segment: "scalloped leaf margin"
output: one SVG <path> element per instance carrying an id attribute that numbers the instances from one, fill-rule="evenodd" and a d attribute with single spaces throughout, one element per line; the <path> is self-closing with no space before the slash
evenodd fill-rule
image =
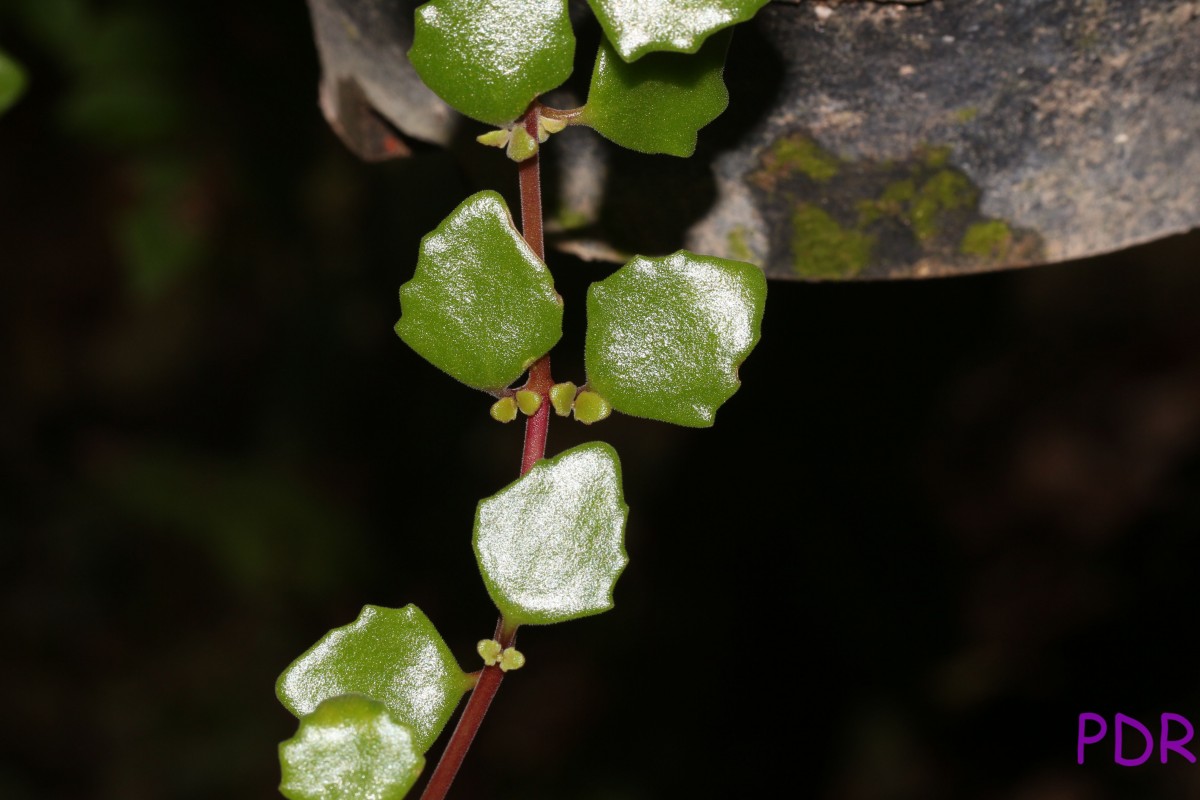
<path id="1" fill-rule="evenodd" d="M 395 327 L 396 335 L 430 363 L 467 385 L 484 390 L 498 390 L 512 383 L 561 339 L 563 307 L 549 270 L 516 230 L 504 199 L 496 192 L 488 190 L 470 196 L 422 241 L 414 277 L 400 288 L 401 317 Z"/>
<path id="2" fill-rule="evenodd" d="M 570 449 L 553 458 L 540 461 L 525 475 L 496 494 L 478 503 L 473 540 L 477 561 L 488 592 L 508 624 L 552 624 L 600 613 L 611 608 L 614 584 L 629 561 L 623 544 L 628 508 L 624 500 L 619 459 L 612 447 L 602 442 L 590 442 Z"/>
<path id="3" fill-rule="evenodd" d="M 383 703 L 357 693 L 329 698 L 302 719 L 295 736 L 279 745 L 282 778 L 279 789 L 290 800 L 333 800 L 337 798 L 371 798 L 375 800 L 401 800 L 417 780 L 426 762 L 416 745 L 412 729 L 396 721 Z"/>
<path id="4" fill-rule="evenodd" d="M 767 287 L 765 275 L 752 264 L 682 251 L 661 258 L 636 257 L 604 280 L 593 284 L 588 291 L 585 359 L 589 387 L 622 413 L 693 427 L 712 426 L 717 409 L 739 389 L 738 368 L 759 341 Z"/>
<path id="5" fill-rule="evenodd" d="M 618 56 L 609 41 L 601 40 L 582 120 L 599 133 L 619 145 L 636 151 L 690 157 L 695 151 L 698 131 L 718 117 L 728 106 L 729 96 L 723 77 L 725 58 L 733 31 L 728 29 L 709 39 L 696 54 L 655 53 L 629 64 Z"/>
<path id="6" fill-rule="evenodd" d="M 725 28 L 751 19 L 770 0 L 587 0 L 607 37 L 623 60 L 632 63 L 648 53 L 659 52 L 695 53 L 711 35 Z"/>
<path id="7" fill-rule="evenodd" d="M 537 96 L 562 84 L 572 72 L 575 43 L 565 0 L 433 0 L 416 9 L 413 44 L 407 56 L 425 84 L 454 109 L 484 123 L 501 126 L 517 119 Z"/>
<path id="8" fill-rule="evenodd" d="M 331 630 L 284 671 L 277 680 L 276 693 L 281 703 L 298 718 L 312 713 L 324 701 L 343 694 L 361 694 L 385 704 L 397 722 L 411 727 L 418 752 L 425 752 L 439 734 L 467 690 L 472 686 L 472 680 L 461 668 L 431 621 L 417 606 L 410 604 L 397 610 L 367 604 L 353 623 Z"/>

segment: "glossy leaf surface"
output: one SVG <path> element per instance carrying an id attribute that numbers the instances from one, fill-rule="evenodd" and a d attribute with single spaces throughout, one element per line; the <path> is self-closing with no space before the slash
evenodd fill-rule
<path id="1" fill-rule="evenodd" d="M 650 54 L 634 63 L 627 63 L 618 56 L 610 43 L 602 39 L 594 69 L 583 119 L 599 133 L 622 146 L 646 153 L 662 153 L 684 157 L 691 156 L 696 147 L 697 131 L 720 115 L 728 105 L 728 94 L 723 78 L 724 63 L 732 31 L 713 36 L 696 55 L 665 53 Z"/>
<path id="2" fill-rule="evenodd" d="M 623 541 L 628 508 L 624 501 L 619 460 L 614 450 L 606 443 L 594 442 L 574 447 L 556 457 L 538 462 L 527 474 L 477 506 L 473 546 L 489 594 L 510 624 L 551 624 L 599 613 L 612 607 L 612 588 L 627 562 Z"/>
<path id="3" fill-rule="evenodd" d="M 24 91 L 27 83 L 26 75 L 22 67 L 2 50 L 0 50 L 0 114 L 15 104 Z"/>
<path id="4" fill-rule="evenodd" d="M 758 342 L 766 292 L 766 279 L 762 272 L 751 264 L 681 251 L 661 258 L 636 257 L 604 281 L 593 284 L 588 292 L 585 361 L 589 386 L 622 413 L 696 427 L 712 426 L 716 409 L 739 388 L 737 368 Z"/>
<path id="5" fill-rule="evenodd" d="M 302 719 L 296 735 L 278 746 L 282 772 L 281 793 L 292 800 L 398 800 L 405 796 L 422 771 L 424 759 L 415 745 L 412 730 L 394 719 L 384 704 L 361 695 L 351 694 L 330 698 Z"/>
<path id="6" fill-rule="evenodd" d="M 436 737 L 471 683 L 428 618 L 413 604 L 398 610 L 366 605 L 355 622 L 332 630 L 288 667 L 277 681 L 276 694 L 285 707 L 298 717 L 312 713 L 324 700 L 344 694 L 358 693 L 384 703 L 397 721 L 412 728 L 417 751 L 424 752 Z"/>
<path id="7" fill-rule="evenodd" d="M 417 8 L 414 36 L 409 59 L 427 86 L 459 112 L 488 124 L 503 125 L 517 119 L 535 97 L 563 83 L 572 71 L 575 42 L 565 0 L 434 0 Z"/>
<path id="8" fill-rule="evenodd" d="M 499 389 L 515 381 L 536 359 L 550 350 L 562 334 L 562 306 L 546 266 L 532 251 L 514 227 L 503 199 L 494 191 L 482 191 L 470 197 L 422 241 L 414 278 L 400 288 L 401 317 L 395 328 L 401 339 L 427 360 L 463 383 L 481 389 Z"/>
<path id="9" fill-rule="evenodd" d="M 695 53 L 709 36 L 717 31 L 752 18 L 769 0 L 588 0 L 607 37 L 623 60 L 632 62 L 651 52 L 664 51 L 683 53 Z"/>

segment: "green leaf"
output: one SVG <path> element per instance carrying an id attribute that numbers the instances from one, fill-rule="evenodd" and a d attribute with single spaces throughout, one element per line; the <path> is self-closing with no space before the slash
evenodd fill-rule
<path id="1" fill-rule="evenodd" d="M 347 694 L 325 700 L 310 714 L 302 718 L 296 735 L 278 746 L 282 772 L 281 793 L 292 800 L 398 800 L 405 796 L 422 771 L 425 761 L 415 744 L 412 730 L 394 719 L 384 704 L 359 694 Z"/>
<path id="2" fill-rule="evenodd" d="M 602 39 L 582 119 L 599 133 L 622 146 L 646 153 L 663 153 L 684 157 L 691 156 L 695 149 L 698 130 L 719 116 L 728 105 L 728 93 L 722 77 L 725 58 L 732 31 L 713 36 L 695 56 L 666 53 L 651 54 L 632 64 L 619 58 L 608 41 Z"/>
<path id="3" fill-rule="evenodd" d="M 514 228 L 507 206 L 496 191 L 483 191 L 471 196 L 422 241 L 414 278 L 400 288 L 401 318 L 394 328 L 401 339 L 431 363 L 467 385 L 486 390 L 501 389 L 516 380 L 531 364 L 552 348 L 562 335 L 562 303 L 554 288 L 550 272 Z"/>
<path id="4" fill-rule="evenodd" d="M 537 96 L 562 84 L 572 72 L 575 42 L 565 0 L 434 0 L 417 8 L 413 44 L 407 56 L 426 85 L 462 114 L 492 125 L 503 125 L 517 119 Z"/>
<path id="5" fill-rule="evenodd" d="M 695 427 L 712 426 L 717 408 L 739 388 L 737 369 L 759 340 L 767 284 L 763 273 L 751 264 L 681 251 L 659 258 L 636 257 L 608 278 L 591 286 L 588 294 L 585 357 L 588 385 L 623 413 Z"/>
<path id="6" fill-rule="evenodd" d="M 625 61 L 632 62 L 651 52 L 661 51 L 695 53 L 709 36 L 723 28 L 751 19 L 769 0 L 588 0 L 607 37 Z"/>
<path id="7" fill-rule="evenodd" d="M 27 80 L 24 69 L 4 51 L 0 49 L 0 115 L 15 104 L 26 88 Z"/>
<path id="8" fill-rule="evenodd" d="M 612 607 L 612 588 L 628 560 L 623 543 L 628 506 L 624 502 L 619 461 L 614 450 L 603 442 L 592 442 L 572 448 L 556 457 L 536 463 L 528 473 L 493 496 L 480 502 L 475 519 L 474 548 L 481 573 L 490 596 L 510 624 L 549 624 L 600 613 Z"/>
<path id="9" fill-rule="evenodd" d="M 412 728 L 417 751 L 424 752 L 434 741 L 471 683 L 428 618 L 412 603 L 399 610 L 366 605 L 355 622 L 329 632 L 288 667 L 277 680 L 276 693 L 282 704 L 298 717 L 312 713 L 325 699 L 354 692 L 384 702 L 397 721 Z"/>

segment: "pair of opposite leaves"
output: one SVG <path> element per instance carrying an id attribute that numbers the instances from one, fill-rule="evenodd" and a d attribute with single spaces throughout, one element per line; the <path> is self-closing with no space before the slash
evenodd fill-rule
<path id="1" fill-rule="evenodd" d="M 747 263 L 681 251 L 661 258 L 636 257 L 606 279 L 592 285 L 588 292 L 585 361 L 588 385 L 618 412 L 695 427 L 712 426 L 717 408 L 739 388 L 737 368 L 759 340 L 767 284 L 762 271 Z M 493 392 L 506 388 L 557 343 L 562 333 L 562 304 L 549 271 L 516 230 L 504 200 L 494 191 L 482 191 L 468 198 L 422 241 L 415 277 L 400 288 L 401 317 L 395 328 L 399 336 L 423 358 L 467 385 Z"/>
<path id="2" fill-rule="evenodd" d="M 768 0 L 587 0 L 604 30 L 581 120 L 618 145 L 643 152 L 688 156 L 694 151 L 697 131 L 721 114 L 729 102 L 722 74 L 731 26 L 750 19 Z M 488 124 L 505 127 L 518 118 L 538 96 L 561 85 L 572 73 L 575 42 L 565 0 L 433 0 L 417 8 L 410 61 L 426 85 L 457 111 Z"/>
<path id="3" fill-rule="evenodd" d="M 283 794 L 295 800 L 368 797 L 399 800 L 420 775 L 426 752 L 472 684 L 429 619 L 414 604 L 398 610 L 366 605 L 355 622 L 329 632 L 282 673 L 276 686 L 280 701 L 302 721 L 296 736 L 280 745 Z M 609 445 L 593 441 L 536 464 L 526 475 L 477 506 L 473 542 L 477 560 L 489 593 L 509 625 L 557 623 L 595 614 L 611 608 L 614 584 L 627 563 L 623 537 L 627 512 L 616 453 Z"/>

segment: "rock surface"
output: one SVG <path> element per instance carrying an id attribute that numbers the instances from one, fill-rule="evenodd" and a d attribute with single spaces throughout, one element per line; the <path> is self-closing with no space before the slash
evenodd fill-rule
<path id="1" fill-rule="evenodd" d="M 727 71 L 732 104 L 726 115 L 701 133 L 697 157 L 687 161 L 625 153 L 577 129 L 554 138 L 548 188 L 552 243 L 590 258 L 671 252 L 683 241 L 690 250 L 757 262 L 771 277 L 819 280 L 872 279 L 943 275 L 1055 262 L 1111 251 L 1200 227 L 1200 3 L 1193 0 L 958 0 L 921 3 L 801 2 L 772 3 L 735 36 Z M 418 85 L 403 57 L 414 3 L 383 4 L 377 0 L 310 0 L 325 70 L 322 97 L 355 99 L 355 88 L 378 115 L 414 138 L 445 144 L 459 121 Z M 326 116 L 355 150 L 354 125 L 338 117 L 338 103 L 325 99 Z M 587 181 L 604 191 L 581 191 Z M 585 166 L 569 166 L 575 152 Z"/>

